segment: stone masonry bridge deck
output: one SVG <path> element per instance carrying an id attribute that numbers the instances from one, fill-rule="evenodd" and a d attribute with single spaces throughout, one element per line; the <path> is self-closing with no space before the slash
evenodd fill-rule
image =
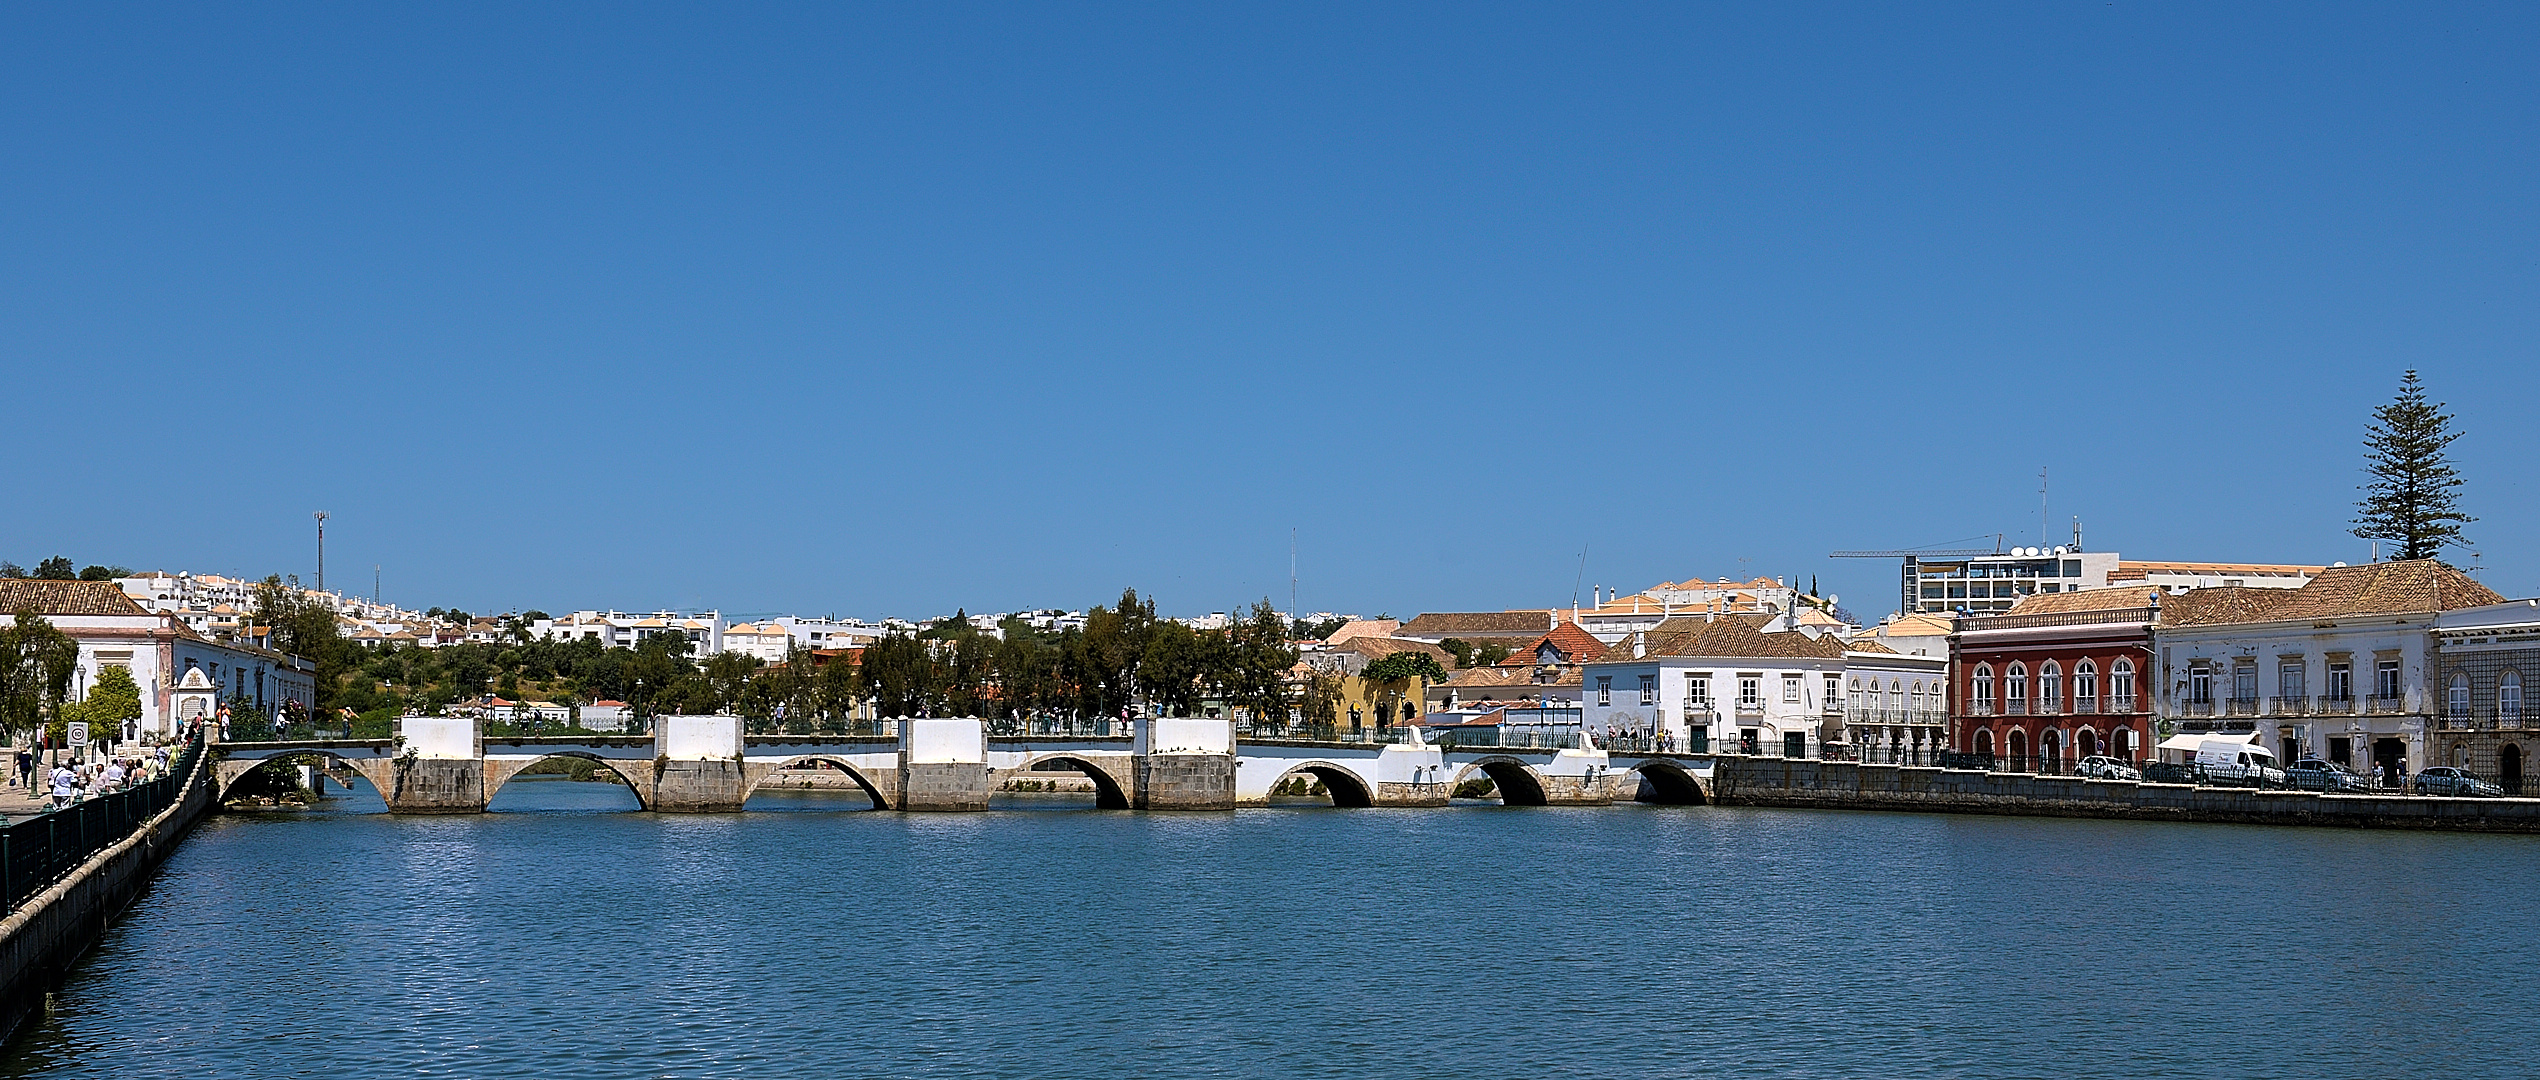
<path id="1" fill-rule="evenodd" d="M 780 769 L 814 763 L 845 772 L 880 809 L 911 811 L 981 810 L 1002 780 L 1044 765 L 1071 767 L 1094 781 L 1099 807 L 1212 811 L 1264 803 L 1291 776 L 1317 779 L 1338 806 L 1444 806 L 1457 784 L 1486 775 L 1510 805 L 1607 805 L 1620 799 L 1678 803 L 1708 802 L 1712 761 L 1708 755 L 1615 755 L 1600 749 L 1447 748 L 1419 741 L 1379 744 L 1235 738 L 1230 724 L 1215 720 L 1138 720 L 1131 736 L 988 736 L 981 720 L 900 720 L 898 735 L 838 737 L 744 736 L 738 717 L 657 717 L 655 735 L 490 738 L 470 719 L 406 717 L 396 739 L 219 743 L 217 773 L 223 797 L 251 771 L 283 763 L 334 762 L 355 769 L 380 793 L 392 812 L 481 812 L 503 785 L 537 762 L 561 757 L 585 759 L 620 776 L 647 811 L 732 812 Z"/>

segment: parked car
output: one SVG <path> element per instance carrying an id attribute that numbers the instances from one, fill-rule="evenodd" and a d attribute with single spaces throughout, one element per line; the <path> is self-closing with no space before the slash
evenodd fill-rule
<path id="1" fill-rule="evenodd" d="M 2460 797 L 2501 797 L 2503 793 L 2501 786 L 2483 780 L 2462 769 L 2438 766 L 2425 769 L 2414 778 L 2411 786 L 2416 793 Z"/>
<path id="2" fill-rule="evenodd" d="M 2336 763 L 2318 759 L 2301 759 L 2286 770 L 2288 782 L 2295 788 L 2331 793 L 2369 790 L 2369 782 L 2363 777 Z"/>
<path id="3" fill-rule="evenodd" d="M 2143 779 L 2143 774 L 2127 762 L 2111 757 L 2094 755 L 2085 757 L 2079 762 L 2077 774 L 2085 778 L 2112 780 L 2139 781 Z"/>

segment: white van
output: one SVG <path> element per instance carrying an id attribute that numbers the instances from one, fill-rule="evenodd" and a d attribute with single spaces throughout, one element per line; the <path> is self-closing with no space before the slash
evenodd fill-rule
<path id="1" fill-rule="evenodd" d="M 2253 741 L 2224 738 L 2211 738 L 2203 741 L 2197 748 L 2195 762 L 2199 781 L 2234 785 L 2281 788 L 2287 784 L 2287 774 L 2277 764 L 2274 756 L 2269 750 Z"/>

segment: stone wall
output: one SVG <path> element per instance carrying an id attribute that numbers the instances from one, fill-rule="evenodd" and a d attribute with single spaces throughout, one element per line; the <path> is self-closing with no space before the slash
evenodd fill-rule
<path id="1" fill-rule="evenodd" d="M 2465 799 L 2379 795 L 2326 795 L 2310 792 L 2220 788 L 1843 762 L 1723 756 L 1715 764 L 1711 794 L 1716 804 L 1732 805 L 2120 818 L 2144 820 L 2540 833 L 2540 799 Z"/>
<path id="2" fill-rule="evenodd" d="M 653 798 L 647 808 L 663 812 L 721 812 L 742 810 L 747 791 L 742 763 L 735 760 L 664 760 L 654 762 Z"/>
<path id="3" fill-rule="evenodd" d="M 185 791 L 176 803 L 147 822 L 131 836 L 101 852 L 0 921 L 0 1039 L 12 1038 L 26 1025 L 43 1017 L 48 996 L 78 959 L 143 888 L 156 867 L 202 816 L 218 805 L 219 785 L 208 753 L 188 776 Z"/>
<path id="4" fill-rule="evenodd" d="M 1229 754 L 1167 754 L 1142 755 L 1135 759 L 1135 788 L 1132 805 L 1141 810 L 1231 810 L 1235 804 L 1235 758 Z"/>
<path id="5" fill-rule="evenodd" d="M 387 788 L 381 791 L 388 808 L 400 813 L 470 813 L 483 811 L 487 792 L 484 760 L 478 759 L 446 759 L 403 757 L 393 760 Z"/>
<path id="6" fill-rule="evenodd" d="M 983 762 L 910 762 L 901 767 L 898 809 L 906 811 L 970 811 L 987 809 L 992 786 L 989 780 L 989 766 Z"/>

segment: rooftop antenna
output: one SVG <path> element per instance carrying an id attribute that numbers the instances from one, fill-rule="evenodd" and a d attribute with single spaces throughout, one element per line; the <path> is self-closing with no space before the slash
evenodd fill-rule
<path id="1" fill-rule="evenodd" d="M 374 605 L 377 605 L 379 601 L 380 589 L 379 585 L 380 579 L 380 566 L 375 563 L 374 570 Z"/>
<path id="2" fill-rule="evenodd" d="M 2040 493 L 2041 497 L 2041 546 L 2052 547 L 2049 531 L 2048 496 L 2048 469 L 2041 465 L 2040 477 L 2041 481 Z"/>
<path id="3" fill-rule="evenodd" d="M 1297 606 L 1297 529 L 1292 526 L 1291 535 L 1291 602 L 1289 614 L 1292 626 L 1295 622 Z"/>
<path id="4" fill-rule="evenodd" d="M 329 515 L 324 511 L 318 511 L 313 514 L 316 522 L 316 553 L 317 557 L 316 576 L 316 591 L 323 593 L 325 589 L 323 541 L 324 537 L 324 522 Z"/>
<path id="5" fill-rule="evenodd" d="M 1584 573 L 1584 562 L 1587 552 L 1587 545 L 1584 541 L 1579 559 L 1577 572 L 1574 578 L 1574 587 L 1572 597 L 1572 609 L 1575 617 L 1579 607 L 1579 593 Z"/>

